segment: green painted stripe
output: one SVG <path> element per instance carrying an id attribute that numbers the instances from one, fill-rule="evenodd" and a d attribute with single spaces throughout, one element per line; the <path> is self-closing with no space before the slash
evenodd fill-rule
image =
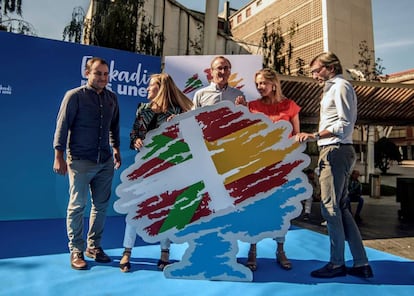
<path id="1" fill-rule="evenodd" d="M 188 144 L 182 141 L 177 141 L 170 145 L 168 150 L 161 153 L 156 157 L 165 161 L 169 161 L 170 163 L 177 164 L 184 162 L 192 158 L 192 155 L 189 153 L 190 151 Z M 171 138 L 164 135 L 157 135 L 153 137 L 153 138 L 151 143 L 145 147 L 152 148 L 142 159 L 147 159 L 151 157 L 167 145 L 175 140 Z M 185 157 L 182 155 L 186 155 Z"/>
<path id="2" fill-rule="evenodd" d="M 192 185 L 178 196 L 175 203 L 170 211 L 161 228 L 160 229 L 159 234 L 175 227 L 178 229 L 182 229 L 190 222 L 202 199 L 200 192 L 205 188 L 204 182 L 201 181 L 197 183 Z"/>

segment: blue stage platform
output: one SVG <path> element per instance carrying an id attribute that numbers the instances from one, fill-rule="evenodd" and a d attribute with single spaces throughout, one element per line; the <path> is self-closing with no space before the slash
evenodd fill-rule
<path id="1" fill-rule="evenodd" d="M 1 280 L 0 295 L 14 296 L 21 295 L 138 295 L 142 296 L 149 295 L 227 295 L 287 295 L 291 296 L 300 295 L 414 295 L 414 262 L 406 259 L 368 248 L 367 252 L 375 274 L 374 278 L 362 279 L 350 276 L 331 279 L 315 279 L 308 274 L 314 269 L 323 265 L 329 258 L 329 241 L 326 235 L 299 228 L 293 228 L 287 233 L 286 250 L 294 268 L 288 272 L 278 267 L 274 259 L 275 243 L 272 239 L 265 239 L 258 244 L 258 269 L 254 274 L 254 282 L 228 282 L 168 279 L 155 267 L 159 256 L 159 246 L 147 244 L 138 240 L 132 256 L 132 273 L 121 273 L 118 266 L 122 251 L 122 242 L 124 227 L 124 217 L 108 217 L 103 245 L 108 254 L 113 258 L 113 263 L 101 264 L 89 260 L 89 270 L 79 271 L 70 268 L 64 220 L 0 221 L 0 234 L 2 238 L 0 249 L 0 276 Z M 171 251 L 171 260 L 179 260 L 187 245 L 173 244 Z M 238 258 L 241 263 L 245 262 L 249 245 L 240 241 Z M 349 248 L 346 248 L 346 258 L 350 260 Z"/>

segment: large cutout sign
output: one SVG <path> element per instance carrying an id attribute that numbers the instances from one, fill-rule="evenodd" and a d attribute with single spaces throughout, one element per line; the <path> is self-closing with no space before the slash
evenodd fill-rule
<path id="1" fill-rule="evenodd" d="M 300 201 L 309 197 L 312 189 L 302 171 L 311 161 L 303 152 L 305 146 L 297 143 L 289 136 L 292 128 L 288 122 L 273 123 L 262 114 L 252 114 L 243 106 L 235 106 L 227 101 L 211 106 L 198 109 L 178 116 L 147 135 L 144 148 L 136 155 L 135 163 L 121 173 L 121 183 L 115 190 L 120 199 L 113 204 L 116 211 L 127 215 L 127 222 L 136 227 L 137 234 L 152 244 L 168 237 L 172 242 L 181 243 L 187 242 L 189 246 L 186 250 L 181 261 L 167 266 L 163 272 L 167 278 L 176 278 L 245 281 L 252 281 L 252 271 L 235 260 L 238 249 L 237 240 L 254 243 L 264 238 L 271 238 L 284 235 L 290 226 L 290 220 L 298 216 L 302 208 Z"/>

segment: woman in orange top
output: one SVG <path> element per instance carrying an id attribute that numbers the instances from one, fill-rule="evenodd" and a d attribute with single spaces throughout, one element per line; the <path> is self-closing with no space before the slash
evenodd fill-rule
<path id="1" fill-rule="evenodd" d="M 269 117 L 274 122 L 281 120 L 289 121 L 293 127 L 291 136 L 292 136 L 300 132 L 300 126 L 299 115 L 300 107 L 293 101 L 283 96 L 281 88 L 280 82 L 275 71 L 269 68 L 265 68 L 255 73 L 255 80 L 256 88 L 261 96 L 259 99 L 249 102 L 241 101 L 236 101 L 236 104 L 242 104 L 247 106 L 252 113 L 262 113 Z M 284 269 L 288 270 L 292 268 L 291 263 L 286 256 L 284 249 L 285 236 L 275 238 L 277 243 L 276 258 L 277 263 Z M 256 244 L 251 244 L 248 256 L 247 266 L 253 271 L 257 270 L 256 251 Z"/>

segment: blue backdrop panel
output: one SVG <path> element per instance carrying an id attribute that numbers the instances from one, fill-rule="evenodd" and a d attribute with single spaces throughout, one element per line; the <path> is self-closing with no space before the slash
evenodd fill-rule
<path id="1" fill-rule="evenodd" d="M 121 117 L 121 151 L 124 164 L 114 177 L 113 189 L 120 183 L 120 171 L 132 163 L 136 153 L 129 149 L 129 133 L 133 123 L 137 104 L 142 101 L 146 101 L 147 87 L 150 75 L 159 72 L 161 63 L 160 57 L 145 56 L 123 51 L 39 38 L 4 32 L 0 32 L 0 51 L 2 59 L 0 69 L 0 117 L 2 137 L 0 151 L 2 167 L 0 171 L 0 196 L 2 203 L 0 210 L 0 220 L 9 220 L 55 218 L 64 217 L 68 198 L 68 178 L 56 175 L 52 171 L 54 153 L 52 144 L 56 117 L 62 98 L 67 90 L 85 83 L 86 79 L 83 75 L 86 60 L 92 56 L 99 56 L 105 59 L 110 67 L 110 80 L 109 87 L 118 95 Z M 117 215 L 110 205 L 108 215 Z M 113 191 L 112 202 L 117 198 Z"/>

